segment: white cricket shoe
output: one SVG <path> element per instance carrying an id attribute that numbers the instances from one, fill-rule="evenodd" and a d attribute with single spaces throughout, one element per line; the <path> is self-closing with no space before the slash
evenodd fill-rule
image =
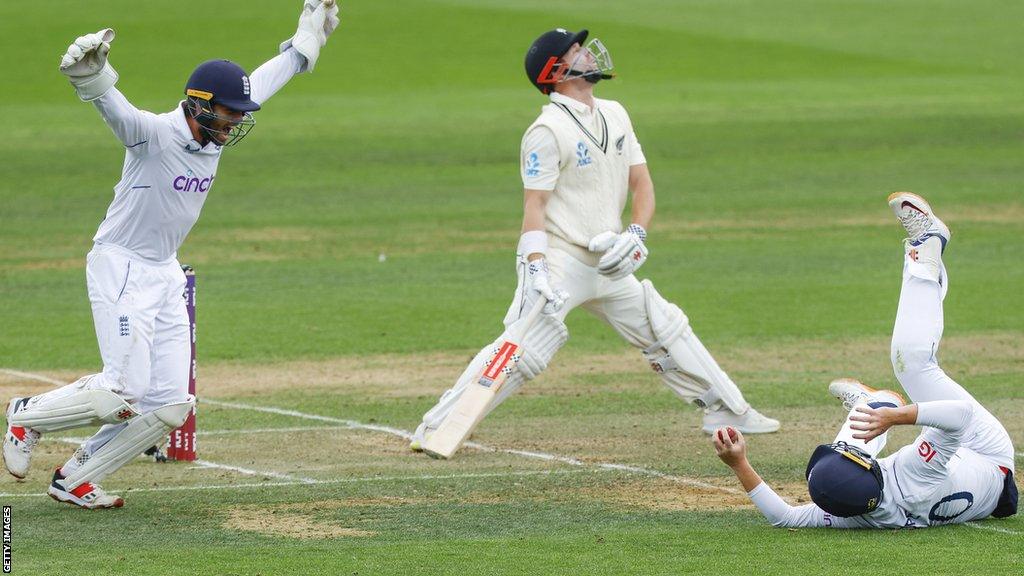
<path id="1" fill-rule="evenodd" d="M 745 434 L 756 434 L 776 432 L 781 427 L 778 420 L 766 417 L 750 406 L 744 414 L 737 414 L 724 407 L 714 410 L 706 410 L 703 419 L 702 431 L 707 434 L 713 434 L 715 430 L 721 427 L 732 427 Z"/>
<path id="2" fill-rule="evenodd" d="M 905 401 L 902 395 L 892 390 L 879 390 L 872 388 L 853 378 L 839 378 L 829 383 L 829 393 L 842 402 L 844 409 L 851 411 L 856 405 L 878 402 L 892 403 L 897 407 L 905 406 Z"/>
<path id="3" fill-rule="evenodd" d="M 96 484 L 86 482 L 69 491 L 64 487 L 65 479 L 59 466 L 55 471 L 48 493 L 55 500 L 88 509 L 121 508 L 124 504 L 124 500 L 119 496 L 108 494 Z"/>
<path id="4" fill-rule="evenodd" d="M 930 237 L 938 237 L 941 241 L 943 252 L 951 236 L 951 231 L 933 212 L 929 204 L 921 196 L 908 192 L 894 192 L 887 197 L 889 205 L 906 230 L 908 250 L 919 246 Z"/>
<path id="5" fill-rule="evenodd" d="M 29 428 L 18 426 L 13 426 L 9 424 L 12 415 L 26 405 L 29 398 L 15 398 L 10 401 L 6 412 L 8 424 L 3 443 L 3 456 L 4 464 L 9 473 L 20 481 L 26 478 L 30 465 L 32 451 L 41 437 L 41 433 Z"/>

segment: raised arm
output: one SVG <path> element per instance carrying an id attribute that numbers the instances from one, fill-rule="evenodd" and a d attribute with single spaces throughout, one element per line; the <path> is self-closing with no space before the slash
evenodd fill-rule
<path id="1" fill-rule="evenodd" d="M 92 102 L 107 124 L 122 143 L 136 154 L 146 150 L 154 132 L 157 121 L 155 115 L 137 109 L 114 86 L 119 76 L 108 61 L 109 46 L 116 36 L 111 28 L 77 38 L 68 48 L 61 61 L 60 71 L 67 76 L 81 100 Z"/>
<path id="2" fill-rule="evenodd" d="M 312 72 L 318 59 L 320 50 L 326 43 L 328 38 L 339 25 L 337 0 L 304 0 L 295 35 L 280 44 L 280 54 L 257 68 L 249 77 L 252 84 L 252 100 L 262 105 L 287 83 L 296 74 L 307 71 Z"/>
<path id="3" fill-rule="evenodd" d="M 857 528 L 863 526 L 854 518 L 844 518 L 832 516 L 813 504 L 795 507 L 788 504 L 769 487 L 754 469 L 747 458 L 745 439 L 739 431 L 729 427 L 716 430 L 712 438 L 717 455 L 731 468 L 752 501 L 758 509 L 773 526 L 794 528 L 808 527 Z"/>

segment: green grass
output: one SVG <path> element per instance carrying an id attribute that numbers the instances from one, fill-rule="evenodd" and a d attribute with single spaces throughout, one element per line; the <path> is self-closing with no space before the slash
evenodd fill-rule
<path id="1" fill-rule="evenodd" d="M 658 212 L 650 232 L 651 257 L 640 273 L 685 309 L 697 331 L 758 407 L 784 420 L 784 434 L 752 440 L 752 459 L 773 482 L 796 484 L 812 446 L 827 439 L 838 422 L 822 384 L 841 374 L 891 386 L 887 341 L 899 289 L 900 232 L 883 202 L 888 191 L 906 188 L 926 195 L 953 228 L 943 365 L 1003 419 L 1017 443 L 1022 441 L 1024 342 L 1024 209 L 1020 155 L 1024 123 L 1021 5 L 1016 2 L 743 0 L 540 1 L 396 0 L 345 3 L 342 24 L 312 75 L 297 78 L 266 105 L 251 136 L 223 157 L 216 187 L 178 258 L 198 268 L 201 375 L 208 396 L 410 429 L 478 347 L 495 336 L 513 287 L 513 256 L 522 211 L 516 147 L 544 101 L 523 78 L 522 55 L 534 36 L 553 26 L 587 27 L 610 47 L 620 77 L 597 87 L 599 96 L 621 100 L 630 111 L 658 190 Z M 405 479 L 245 489 L 129 493 L 129 509 L 88 515 L 37 497 L 10 498 L 15 512 L 15 574 L 207 574 L 848 573 L 860 569 L 911 574 L 1019 572 L 1022 520 L 992 523 L 1015 534 L 960 527 L 904 533 L 774 531 L 738 501 L 706 508 L 647 506 L 689 491 L 650 477 L 474 452 L 444 464 L 406 454 L 401 440 L 373 433 L 323 430 L 301 434 L 205 437 L 204 459 L 325 480 L 410 475 Z M 60 2 L 0 5 L 0 29 L 12 71 L 0 78 L 7 138 L 0 142 L 0 367 L 68 376 L 99 368 L 84 280 L 84 256 L 111 196 L 124 152 L 91 107 L 79 102 L 55 66 L 67 44 L 80 34 L 111 25 L 119 33 L 111 53 L 122 91 L 140 108 L 172 109 L 193 66 L 212 57 L 228 57 L 254 69 L 292 32 L 297 2 L 224 2 L 199 9 L 188 3 Z M 572 337 L 552 371 L 489 417 L 477 438 L 488 444 L 633 465 L 731 485 L 697 428 L 700 415 L 680 405 L 605 326 L 578 311 L 568 321 Z M 109 480 L 111 490 L 265 482 L 226 471 L 137 463 Z M 310 522 L 313 530 L 344 526 L 374 535 L 302 540 L 231 527 L 232 514 L 252 509 Z M 203 431 L 318 425 L 301 419 L 204 406 Z M 0 493 L 39 493 L 68 446 L 47 441 L 28 485 L 0 484 Z M 549 470 L 556 475 L 414 479 L 410 476 Z M 246 389 L 245 381 L 295 368 L 291 383 Z M 413 374 L 419 362 L 433 366 L 428 376 L 406 383 L 395 371 Z M 3 378 L 5 397 L 28 390 L 28 381 Z M 602 358 L 624 359 L 621 366 L 584 369 Z M 892 445 L 913 438 L 901 430 Z"/>

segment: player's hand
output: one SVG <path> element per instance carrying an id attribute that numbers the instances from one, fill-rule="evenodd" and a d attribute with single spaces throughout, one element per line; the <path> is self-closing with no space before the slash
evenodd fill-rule
<path id="1" fill-rule="evenodd" d="M 78 37 L 68 48 L 61 60 L 60 71 L 66 75 L 82 101 L 92 101 L 104 95 L 118 81 L 118 75 L 106 58 L 115 35 L 112 29 L 107 28 L 94 33 Z"/>
<path id="2" fill-rule="evenodd" d="M 547 302 L 544 307 L 543 314 L 552 314 L 558 312 L 568 299 L 569 295 L 566 291 L 552 288 L 545 258 L 539 258 L 528 262 L 527 268 L 526 291 L 526 308 L 530 309 L 537 298 L 544 298 Z"/>
<path id="3" fill-rule="evenodd" d="M 735 468 L 747 461 L 745 439 L 739 431 L 731 427 L 723 427 L 717 429 L 712 435 L 712 440 L 718 457 L 727 465 L 731 468 Z"/>
<path id="4" fill-rule="evenodd" d="M 97 75 L 106 64 L 111 43 L 116 35 L 112 29 L 108 28 L 94 33 L 78 37 L 68 48 L 66 52 L 62 57 L 60 65 L 60 71 L 70 77 L 81 77 Z"/>
<path id="5" fill-rule="evenodd" d="M 646 231 L 639 224 L 631 224 L 626 230 L 620 234 L 605 232 L 593 237 L 588 246 L 590 251 L 603 253 L 597 265 L 599 273 L 615 280 L 620 279 L 632 274 L 647 260 L 648 250 L 645 245 Z"/>
<path id="6" fill-rule="evenodd" d="M 890 428 L 900 422 L 899 418 L 900 414 L 899 410 L 887 407 L 873 408 L 867 405 L 861 405 L 854 408 L 856 413 L 849 416 L 852 430 L 857 431 L 852 437 L 859 440 L 870 441 L 883 434 Z"/>
<path id="7" fill-rule="evenodd" d="M 283 52 L 289 48 L 294 47 L 306 60 L 305 70 L 312 71 L 319 56 L 320 49 L 326 44 L 328 38 L 338 26 L 340 22 L 338 15 L 339 9 L 336 0 L 304 0 L 295 35 L 281 44 L 280 50 Z"/>

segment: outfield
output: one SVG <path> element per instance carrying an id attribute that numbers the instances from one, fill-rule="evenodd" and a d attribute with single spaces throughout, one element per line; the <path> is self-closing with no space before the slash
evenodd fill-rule
<path id="1" fill-rule="evenodd" d="M 700 414 L 679 402 L 615 334 L 580 311 L 569 317 L 570 340 L 550 370 L 489 417 L 473 438 L 480 445 L 445 463 L 410 453 L 404 438 L 482 344 L 495 337 L 514 285 L 514 252 L 521 216 L 519 140 L 544 101 L 522 75 L 522 55 L 535 35 L 554 26 L 587 27 L 610 48 L 620 77 L 597 90 L 628 107 L 654 177 L 659 204 L 648 242 L 652 254 L 640 272 L 686 311 L 697 331 L 758 409 L 783 421 L 782 433 L 751 439 L 751 460 L 791 503 L 807 499 L 800 483 L 808 454 L 838 428 L 843 412 L 825 389 L 831 377 L 856 376 L 875 386 L 894 386 L 887 345 L 898 297 L 902 231 L 884 203 L 888 192 L 905 188 L 925 195 L 952 228 L 943 366 L 1001 418 L 1024 455 L 1024 271 L 1023 169 L 1024 87 L 1020 3 L 991 1 L 643 0 L 632 1 L 352 0 L 342 5 L 342 23 L 312 75 L 297 78 L 265 106 L 247 140 L 226 152 L 202 217 L 178 255 L 198 273 L 200 459 L 196 465 L 135 462 L 103 484 L 128 500 L 125 509 L 87 513 L 42 497 L 50 474 L 87 429 L 45 438 L 27 484 L 0 478 L 0 503 L 13 506 L 14 574 L 796 574 L 1004 574 L 1024 570 L 1024 518 L 906 533 L 771 529 L 743 496 L 699 429 Z M 299 1 L 217 2 L 222 21 L 186 2 L 57 2 L 0 5 L 0 33 L 11 68 L 0 80 L 7 135 L 0 144 L 0 398 L 39 392 L 100 368 L 84 281 L 84 258 L 118 177 L 124 150 L 56 70 L 60 55 L 75 36 L 110 25 L 119 33 L 110 55 L 123 91 L 139 108 L 171 110 L 194 65 L 221 56 L 254 69 L 292 32 Z M 914 431 L 900 429 L 889 446 L 910 441 Z"/>

